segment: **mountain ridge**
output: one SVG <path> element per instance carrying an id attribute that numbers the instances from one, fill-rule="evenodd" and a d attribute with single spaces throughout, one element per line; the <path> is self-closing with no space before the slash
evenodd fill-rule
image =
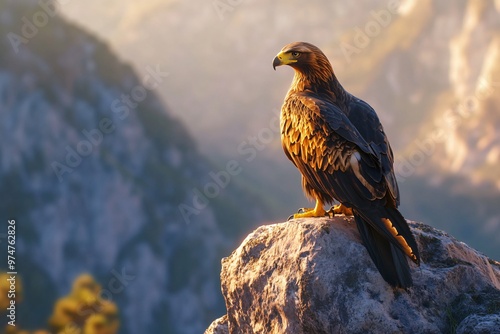
<path id="1" fill-rule="evenodd" d="M 176 118 L 158 97 L 158 89 L 171 78 L 162 64 L 147 64 L 143 75 L 121 60 L 107 44 L 56 14 L 25 44 L 20 45 L 17 54 L 7 38 L 0 40 L 0 136 L 2 148 L 0 152 L 0 214 L 17 222 L 18 272 L 23 281 L 24 301 L 18 308 L 19 325 L 25 328 L 43 328 L 58 297 L 70 290 L 74 277 L 90 271 L 103 287 L 102 292 L 119 306 L 123 333 L 200 333 L 223 305 L 222 297 L 218 294 L 218 259 L 231 248 L 235 235 L 267 215 L 267 206 L 257 195 L 242 190 L 238 182 L 230 182 L 187 224 L 178 205 L 191 202 L 194 190 L 211 182 L 210 173 L 219 169 L 204 156 L 184 125 Z M 43 10 L 37 1 L 8 1 L 1 4 L 0 35 L 18 32 L 24 17 L 32 18 Z M 116 276 L 129 278 L 115 286 Z M 242 225 L 232 225 L 233 217 L 238 217 Z"/>

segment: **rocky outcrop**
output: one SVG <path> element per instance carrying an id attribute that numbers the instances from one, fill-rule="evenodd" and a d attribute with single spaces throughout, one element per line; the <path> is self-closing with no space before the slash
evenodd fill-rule
<path id="1" fill-rule="evenodd" d="M 500 296 L 500 263 L 492 260 L 443 232 L 421 223 L 409 222 L 421 252 L 422 263 L 420 267 L 412 266 L 414 286 L 407 291 L 390 287 L 381 277 L 360 240 L 355 224 L 352 219 L 340 216 L 333 218 L 298 220 L 260 227 L 248 236 L 230 256 L 222 260 L 221 285 L 227 308 L 227 315 L 215 321 L 204 334 L 221 333 L 317 333 L 492 333 L 499 328 Z"/>
<path id="2" fill-rule="evenodd" d="M 219 318 L 212 322 L 212 323 L 209 327 L 205 332 L 205 333 L 216 334 L 225 334 L 229 333 L 227 317 L 227 315 L 222 316 L 224 317 Z"/>

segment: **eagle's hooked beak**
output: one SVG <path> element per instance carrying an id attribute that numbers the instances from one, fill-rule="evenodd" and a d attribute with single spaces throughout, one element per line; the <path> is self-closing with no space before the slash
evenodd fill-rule
<path id="1" fill-rule="evenodd" d="M 273 61 L 273 69 L 276 70 L 276 66 L 277 67 L 282 65 L 282 63 L 278 56 L 276 56 Z"/>
<path id="2" fill-rule="evenodd" d="M 274 58 L 273 63 L 273 68 L 275 71 L 276 67 L 283 65 L 289 65 L 293 63 L 297 62 L 297 60 L 292 58 L 291 53 L 289 52 L 284 52 L 282 51 Z"/>

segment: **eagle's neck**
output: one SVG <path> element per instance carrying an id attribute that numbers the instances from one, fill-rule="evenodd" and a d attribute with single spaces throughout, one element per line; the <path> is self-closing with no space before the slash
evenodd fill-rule
<path id="1" fill-rule="evenodd" d="M 312 92 L 339 105 L 344 105 L 347 101 L 349 94 L 344 89 L 336 77 L 330 64 L 329 63 L 319 67 L 311 68 L 303 68 L 295 69 L 295 74 L 290 89 L 289 93 Z"/>

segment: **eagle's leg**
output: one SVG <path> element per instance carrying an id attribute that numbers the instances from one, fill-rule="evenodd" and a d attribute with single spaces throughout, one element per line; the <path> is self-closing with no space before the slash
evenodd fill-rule
<path id="1" fill-rule="evenodd" d="M 293 215 L 293 219 L 297 218 L 318 217 L 324 217 L 326 213 L 326 212 L 323 207 L 323 203 L 317 199 L 315 207 L 312 209 L 306 210 L 302 210 L 305 212 L 301 212 Z"/>
<path id="2" fill-rule="evenodd" d="M 343 214 L 346 216 L 352 216 L 353 214 L 352 209 L 348 207 L 347 207 L 340 203 L 340 204 L 333 206 L 329 211 L 328 209 L 327 213 L 329 216 L 333 216 L 336 214 Z"/>

